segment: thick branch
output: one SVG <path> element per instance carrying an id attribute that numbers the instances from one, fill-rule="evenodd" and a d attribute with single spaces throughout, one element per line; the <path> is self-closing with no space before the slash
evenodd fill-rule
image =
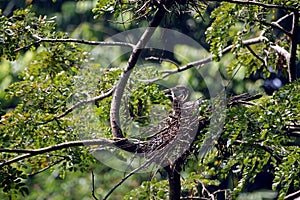
<path id="1" fill-rule="evenodd" d="M 114 137 L 117 138 L 122 138 L 124 137 L 120 127 L 119 116 L 119 112 L 121 101 L 124 91 L 126 85 L 131 73 L 137 62 L 142 50 L 145 46 L 153 34 L 155 30 L 155 28 L 159 25 L 165 14 L 165 10 L 161 7 L 156 13 L 148 28 L 145 31 L 134 48 L 127 63 L 127 65 L 122 74 L 119 82 L 117 85 L 116 90 L 113 96 L 113 99 L 111 105 L 110 115 L 112 131 Z"/>
<path id="2" fill-rule="evenodd" d="M 181 168 L 179 162 L 175 161 L 175 166 L 170 165 L 165 167 L 164 169 L 166 170 L 168 174 L 169 190 L 169 200 L 180 200 L 181 192 L 181 187 L 180 174 Z"/>
<path id="3" fill-rule="evenodd" d="M 284 57 L 288 63 L 289 59 L 290 61 L 291 56 L 289 52 L 282 47 L 278 45 L 270 45 L 270 47 L 280 55 Z"/>

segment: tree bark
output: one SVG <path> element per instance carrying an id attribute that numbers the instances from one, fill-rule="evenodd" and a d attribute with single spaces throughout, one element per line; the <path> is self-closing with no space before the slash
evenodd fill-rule
<path id="1" fill-rule="evenodd" d="M 181 167 L 180 167 L 178 162 L 176 161 L 174 165 L 170 165 L 165 167 L 165 171 L 166 170 L 168 174 L 169 190 L 169 200 L 180 200 L 181 192 L 181 186 L 180 175 Z"/>

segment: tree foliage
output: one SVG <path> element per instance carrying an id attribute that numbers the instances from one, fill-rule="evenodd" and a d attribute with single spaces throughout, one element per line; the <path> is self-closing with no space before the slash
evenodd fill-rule
<path id="1" fill-rule="evenodd" d="M 37 16 L 32 10 L 36 10 L 35 4 L 15 10 L 10 16 L 1 14 L 0 23 L 1 67 L 11 70 L 19 63 L 25 65 L 21 68 L 17 78 L 5 89 L 5 99 L 1 97 L 0 146 L 0 185 L 3 193 L 1 197 L 19 198 L 31 194 L 27 183 L 31 182 L 32 178 L 49 169 L 59 173 L 57 177 L 64 179 L 67 172 L 89 172 L 98 165 L 97 159 L 105 145 L 118 147 L 125 151 L 116 151 L 114 156 L 126 162 L 126 153 L 155 153 L 176 138 L 172 126 L 165 125 L 170 131 L 157 134 L 138 135 L 134 130 L 143 130 L 152 125 L 160 126 L 162 112 L 169 118 L 168 124 L 176 123 L 176 117 L 181 114 L 175 101 L 179 99 L 185 90 L 163 88 L 157 81 L 161 81 L 166 85 L 182 85 L 181 79 L 172 77 L 180 76 L 188 79 L 191 88 L 201 91 L 192 93 L 192 97 L 197 97 L 191 115 L 198 114 L 197 122 L 199 128 L 188 149 L 173 163 L 151 175 L 151 180 L 144 179 L 138 188 L 123 195 L 125 199 L 182 199 L 204 198 L 209 199 L 230 199 L 273 198 L 284 199 L 295 198 L 299 189 L 299 167 L 300 107 L 299 60 L 300 56 L 299 41 L 299 4 L 297 0 L 280 1 L 274 0 L 255 1 L 225 0 L 196 2 L 192 0 L 160 1 L 144 0 L 100 1 L 91 9 L 98 24 L 106 24 L 100 20 L 110 18 L 123 25 L 113 24 L 114 32 L 138 26 L 137 22 L 152 27 L 144 30 L 141 37 L 136 39 L 137 43 L 102 41 L 93 41 L 97 36 L 90 30 L 90 37 L 77 39 L 71 38 L 72 33 L 60 32 L 56 26 L 56 18 L 44 15 Z M 171 28 L 175 20 L 182 20 L 183 26 L 189 24 L 196 41 L 204 38 L 197 38 L 197 25 L 205 29 L 205 37 L 210 50 L 203 58 L 188 53 L 183 60 L 180 56 L 157 50 L 141 50 L 152 36 L 152 32 L 159 24 Z M 210 96 L 204 78 L 210 79 L 213 83 L 215 73 L 222 73 L 226 87 L 227 98 L 224 106 L 225 122 L 219 138 L 207 137 L 212 135 L 209 123 L 214 120 L 213 111 L 221 103 L 205 97 Z M 208 66 L 207 70 L 211 77 L 200 77 L 196 70 Z M 120 185 L 131 175 L 140 169 L 127 164 L 133 171 L 119 182 Z M 96 194 L 92 189 L 92 197 L 108 198 L 104 194 Z M 243 84 L 242 92 L 237 94 L 233 88 Z M 131 48 L 130 52 L 119 56 L 122 48 Z M 116 59 L 108 64 L 105 56 L 110 55 Z M 163 68 L 157 68 L 148 61 L 152 59 Z M 139 56 L 143 61 L 144 67 L 137 67 Z M 176 179 L 177 175 L 180 181 L 172 186 L 172 178 Z M 123 127 L 119 127 L 120 113 L 126 113 L 121 118 Z M 175 40 L 174 49 L 183 48 Z M 128 107 L 119 106 L 122 99 Z M 180 189 L 179 194 L 171 189 L 175 187 Z M 1 85 L 6 78 L 0 76 Z M 158 141 L 162 141 L 157 147 L 153 144 Z M 208 145 L 204 154 L 202 148 Z M 98 53 L 91 51 L 94 46 Z M 10 107 L 8 102 L 16 102 Z M 165 142 L 166 132 L 169 138 Z M 94 181 L 90 187 L 96 187 Z"/>

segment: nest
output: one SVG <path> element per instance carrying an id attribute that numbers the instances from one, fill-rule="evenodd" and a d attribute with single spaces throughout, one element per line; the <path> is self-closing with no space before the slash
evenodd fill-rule
<path id="1" fill-rule="evenodd" d="M 182 86 L 177 86 L 177 87 L 165 90 L 165 94 L 171 98 L 173 103 L 173 113 L 170 113 L 168 117 L 152 127 L 149 128 L 143 132 L 140 139 L 134 139 L 134 141 L 124 138 L 118 140 L 113 144 L 120 149 L 134 154 L 133 159 L 137 158 L 145 161 L 142 167 L 146 167 L 151 164 L 162 167 L 171 165 L 176 162 L 178 165 L 178 159 L 182 164 L 191 152 L 193 143 L 199 131 L 200 124 L 198 117 L 198 109 L 202 101 L 200 100 L 192 101 L 188 101 L 190 94 L 189 90 Z M 145 138 L 142 136 L 149 136 Z"/>
<path id="2" fill-rule="evenodd" d="M 181 87 L 176 87 L 171 90 L 164 91 L 168 93 L 169 91 L 173 101 L 173 113 L 169 115 L 168 119 L 163 120 L 159 126 L 158 125 L 159 129 L 149 129 L 150 132 L 155 131 L 156 133 L 145 141 L 138 144 L 140 149 L 143 153 L 146 160 L 151 160 L 151 162 L 159 165 L 164 166 L 168 165 L 188 153 L 198 130 L 198 113 L 194 111 L 199 107 L 199 101 L 192 101 L 186 102 L 187 98 L 188 100 L 189 92 L 187 88 Z"/>

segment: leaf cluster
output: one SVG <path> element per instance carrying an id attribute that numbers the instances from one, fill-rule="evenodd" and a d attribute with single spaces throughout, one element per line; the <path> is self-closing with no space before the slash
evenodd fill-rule
<path id="1" fill-rule="evenodd" d="M 59 37 L 63 37 L 63 34 L 56 32 L 55 27 L 55 23 L 54 18 L 47 19 L 47 16 L 40 16 L 38 17 L 33 14 L 35 13 L 30 12 L 30 8 L 28 9 L 22 9 L 14 11 L 13 16 L 9 17 L 9 18 L 1 14 L 0 20 L 0 24 L 2 28 L 0 31 L 0 42 L 1 44 L 0 55 L 4 55 L 4 58 L 11 60 L 15 60 L 17 57 L 19 52 L 17 49 L 25 48 L 25 50 L 30 48 L 34 48 L 36 46 L 32 45 L 38 40 L 33 36 L 36 35 L 43 37 Z"/>
<path id="2" fill-rule="evenodd" d="M 299 104 L 299 80 L 295 83 L 285 86 L 271 97 L 266 97 L 254 102 L 253 106 L 242 105 L 236 106 L 232 106 L 227 112 L 226 123 L 223 134 L 218 141 L 217 148 L 219 164 L 213 169 L 219 180 L 232 180 L 233 195 L 236 196 L 242 192 L 251 192 L 253 185 L 259 181 L 263 181 L 259 178 L 263 174 L 267 174 L 270 179 L 265 185 L 266 189 L 272 189 L 279 192 L 278 198 L 283 199 L 287 193 L 296 190 L 299 186 L 298 177 L 300 172 L 298 167 L 299 153 L 299 142 L 298 135 L 290 129 L 298 123 L 300 118 L 298 110 L 300 109 Z"/>
<path id="3" fill-rule="evenodd" d="M 245 73 L 247 77 L 256 72 L 262 72 L 266 78 L 270 75 L 270 70 L 278 71 L 286 75 L 287 74 L 286 61 L 279 63 L 280 57 L 280 55 L 270 47 L 275 44 L 280 44 L 281 47 L 288 50 L 287 36 L 280 31 L 270 26 L 271 23 L 275 23 L 281 16 L 290 13 L 287 11 L 279 11 L 275 9 L 266 8 L 262 6 L 254 5 L 246 5 L 224 2 L 214 10 L 211 15 L 213 21 L 211 25 L 206 31 L 206 39 L 210 46 L 210 51 L 213 53 L 215 61 L 220 61 L 225 49 L 230 46 L 232 47 L 230 51 L 234 56 L 234 58 L 228 66 L 226 67 L 230 76 L 233 76 L 236 71 L 242 67 L 246 69 Z M 248 39 L 253 38 L 254 37 L 252 36 L 265 38 L 258 44 L 250 45 L 242 43 Z M 276 2 L 265 2 L 268 3 L 277 3 L 280 5 L 284 3 Z M 290 26 L 285 28 L 290 29 Z"/>

